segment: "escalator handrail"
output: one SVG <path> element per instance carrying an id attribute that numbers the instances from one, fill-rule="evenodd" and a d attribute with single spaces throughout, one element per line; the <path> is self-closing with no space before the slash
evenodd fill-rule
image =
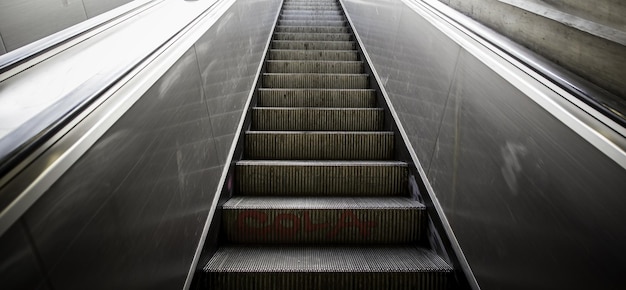
<path id="1" fill-rule="evenodd" d="M 604 123 L 615 131 L 623 135 L 622 131 L 626 126 L 626 108 L 618 108 L 602 100 L 610 98 L 617 99 L 619 98 L 600 88 L 594 89 L 575 84 L 569 77 L 560 72 L 555 69 L 551 68 L 552 64 L 547 63 L 543 64 L 542 61 L 536 59 L 520 49 L 504 41 L 492 32 L 474 23 L 463 17 L 458 17 L 441 9 L 437 6 L 446 4 L 441 3 L 436 0 L 411 0 L 421 2 L 433 9 L 444 15 L 456 24 L 471 32 L 482 40 L 499 49 L 508 56 L 521 63 L 542 77 L 546 79 L 574 97 L 612 121 L 621 128 L 615 128 L 609 124 Z"/>
<path id="2" fill-rule="evenodd" d="M 148 5 L 154 2 L 163 1 L 161 0 L 143 0 L 139 1 L 134 1 L 91 18 L 48 36 L 21 47 L 15 50 L 6 53 L 0 56 L 0 75 L 9 72 L 18 66 L 35 58 L 63 44 L 80 37 L 85 34 L 112 21 Z"/>

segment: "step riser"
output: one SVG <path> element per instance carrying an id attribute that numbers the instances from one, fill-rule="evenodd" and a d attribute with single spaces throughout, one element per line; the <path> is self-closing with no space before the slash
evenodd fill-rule
<path id="1" fill-rule="evenodd" d="M 283 6 L 283 11 L 295 10 L 318 11 L 326 10 L 335 11 L 341 11 L 341 10 L 340 6 L 336 5 L 295 5 L 287 4 Z"/>
<path id="2" fill-rule="evenodd" d="M 264 74 L 262 83 L 265 88 L 315 88 L 338 89 L 367 89 L 369 85 L 369 79 L 368 75 L 360 75 L 356 74 L 352 75 L 340 74 Z"/>
<path id="3" fill-rule="evenodd" d="M 327 133 L 323 134 L 317 133 L 281 133 L 247 132 L 245 142 L 246 159 L 281 160 L 279 159 L 294 160 L 388 160 L 393 158 L 394 138 L 393 133 Z"/>
<path id="4" fill-rule="evenodd" d="M 328 51 L 294 50 L 270 50 L 269 55 L 270 60 L 314 60 L 337 61 L 358 61 L 358 55 L 356 51 Z"/>
<path id="5" fill-rule="evenodd" d="M 313 20 L 317 21 L 318 20 L 339 21 L 343 21 L 345 20 L 344 16 L 340 15 L 307 15 L 291 14 L 287 14 L 289 15 L 284 15 L 280 16 L 280 19 L 285 20 Z"/>
<path id="6" fill-rule="evenodd" d="M 302 109 L 274 109 L 254 108 L 252 112 L 252 130 L 275 131 L 281 130 L 292 131 L 379 131 L 383 129 L 384 114 L 383 110 L 328 110 L 316 109 L 312 110 Z"/>
<path id="7" fill-rule="evenodd" d="M 356 50 L 356 43 L 348 41 L 272 41 L 272 49 L 278 49 L 301 50 Z"/>
<path id="8" fill-rule="evenodd" d="M 237 170 L 239 193 L 246 195 L 353 195 L 367 196 L 400 195 L 404 193 L 407 181 L 407 166 L 302 166 L 280 165 L 243 165 L 239 162 L 236 166 Z"/>
<path id="9" fill-rule="evenodd" d="M 323 62 L 301 61 L 295 61 L 291 62 L 287 61 L 268 61 L 266 68 L 268 73 L 320 73 L 343 74 L 360 74 L 364 72 L 364 65 L 360 62 Z"/>
<path id="10" fill-rule="evenodd" d="M 420 240 L 423 211 L 418 209 L 378 210 L 371 209 L 363 210 L 346 209 L 342 210 L 297 210 L 239 209 L 225 209 L 223 213 L 223 226 L 228 241 L 239 243 L 354 243 L 377 244 L 405 243 L 416 242 Z"/>
<path id="11" fill-rule="evenodd" d="M 276 89 L 264 89 L 259 91 L 259 97 L 257 106 L 266 107 L 315 107 L 338 108 L 372 108 L 376 106 L 376 93 L 372 90 L 300 90 Z"/>
<path id="12" fill-rule="evenodd" d="M 348 27 L 331 27 L 309 26 L 276 26 L 276 32 L 299 33 L 349 33 L 350 31 Z"/>
<path id="13" fill-rule="evenodd" d="M 340 10 L 334 11 L 336 10 L 318 10 L 314 11 L 298 10 L 283 10 L 280 15 L 343 15 L 343 12 Z"/>
<path id="14" fill-rule="evenodd" d="M 273 39 L 275 40 L 298 41 L 351 41 L 352 39 L 351 34 L 343 34 L 335 33 L 331 34 L 309 33 L 311 34 L 303 33 L 275 33 Z"/>
<path id="15" fill-rule="evenodd" d="M 213 273 L 208 273 L 208 280 L 213 282 L 208 285 L 208 289 L 275 290 L 292 290 L 347 289 L 378 290 L 382 289 L 389 290 L 403 290 L 407 289 L 418 290 L 441 290 L 448 289 L 447 281 L 452 276 L 448 273 L 435 272 L 383 273 L 335 273 L 313 272 L 247 273 Z"/>
<path id="16" fill-rule="evenodd" d="M 278 20 L 278 25 L 281 26 L 331 26 L 344 27 L 348 24 L 347 23 L 346 21 L 310 21 L 290 20 Z"/>

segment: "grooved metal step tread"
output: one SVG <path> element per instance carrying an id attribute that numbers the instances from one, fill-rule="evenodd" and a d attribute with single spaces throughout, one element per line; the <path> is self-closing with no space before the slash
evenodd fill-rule
<path id="1" fill-rule="evenodd" d="M 295 160 L 388 160 L 393 158 L 394 146 L 394 132 L 340 132 L 308 131 L 300 132 L 278 131 L 248 131 L 245 135 L 244 150 L 246 159 L 269 159 L 274 160 L 278 159 Z"/>
<path id="2" fill-rule="evenodd" d="M 303 20 L 278 20 L 278 25 L 281 26 L 320 26 L 329 27 L 327 26 L 336 27 L 344 27 L 347 25 L 347 21 L 325 21 Z"/>
<path id="3" fill-rule="evenodd" d="M 340 89 L 365 89 L 369 88 L 369 74 L 339 74 L 317 73 L 264 73 L 262 76 L 262 86 L 268 88 L 317 88 Z"/>
<path id="4" fill-rule="evenodd" d="M 282 12 L 281 10 L 281 15 L 343 15 L 343 11 L 339 10 L 315 10 L 311 11 L 303 10 L 283 10 Z"/>
<path id="5" fill-rule="evenodd" d="M 292 10 L 312 10 L 310 11 L 319 10 L 324 10 L 341 11 L 341 10 L 340 6 L 336 5 L 292 5 L 286 4 L 284 5 L 283 6 L 283 11 Z"/>
<path id="6" fill-rule="evenodd" d="M 417 201 L 402 197 L 270 197 L 241 196 L 232 198 L 223 205 L 222 227 L 228 242 L 241 243 L 325 243 L 396 244 L 418 242 L 421 238 L 424 226 L 425 206 Z"/>
<path id="7" fill-rule="evenodd" d="M 252 130 L 297 131 L 382 131 L 384 124 L 384 110 L 380 108 L 291 108 L 255 107 L 252 111 Z"/>
<path id="8" fill-rule="evenodd" d="M 350 31 L 348 27 L 318 26 L 276 26 L 276 32 L 281 32 L 302 33 L 349 33 Z"/>
<path id="9" fill-rule="evenodd" d="M 335 108 L 372 108 L 376 106 L 376 91 L 371 89 L 344 89 L 340 90 L 336 89 L 283 89 L 262 88 L 258 89 L 259 95 L 257 106 L 264 107 L 312 107 Z"/>
<path id="10" fill-rule="evenodd" d="M 432 271 L 451 272 L 452 268 L 440 257 L 431 251 L 423 248 L 408 246 L 364 246 L 360 247 L 348 246 L 317 246 L 285 246 L 269 247 L 247 246 L 228 246 L 219 248 L 217 252 L 204 268 L 204 271 L 213 272 L 314 272 L 427 272 Z"/>
<path id="11" fill-rule="evenodd" d="M 358 61 L 358 52 L 355 50 L 289 50 L 271 49 L 269 52 L 269 60 L 316 60 L 339 61 Z"/>
<path id="12" fill-rule="evenodd" d="M 279 40 L 273 40 L 271 47 L 273 49 L 282 49 L 305 50 L 357 50 L 356 42 L 352 41 L 313 41 L 309 40 L 307 41 Z"/>
<path id="13" fill-rule="evenodd" d="M 287 40 L 310 41 L 348 41 L 352 40 L 352 35 L 348 33 L 288 33 L 278 32 L 273 34 L 273 40 Z"/>
<path id="14" fill-rule="evenodd" d="M 238 177 L 237 187 L 242 195 L 336 195 L 383 196 L 402 195 L 406 192 L 408 173 L 406 163 L 397 161 L 302 161 L 244 160 L 236 163 L 236 173 Z"/>
<path id="15" fill-rule="evenodd" d="M 237 196 L 228 200 L 223 206 L 223 210 L 238 209 L 263 209 L 286 210 L 323 209 L 332 210 L 336 209 L 355 210 L 400 209 L 408 210 L 411 209 L 417 209 L 421 210 L 425 209 L 425 205 L 415 200 L 405 197 L 300 197 L 286 196 L 282 197 L 262 196 Z"/>
<path id="16" fill-rule="evenodd" d="M 286 20 L 330 20 L 341 21 L 346 19 L 343 15 L 335 14 L 317 14 L 312 13 L 308 14 L 282 14 L 279 19 Z"/>

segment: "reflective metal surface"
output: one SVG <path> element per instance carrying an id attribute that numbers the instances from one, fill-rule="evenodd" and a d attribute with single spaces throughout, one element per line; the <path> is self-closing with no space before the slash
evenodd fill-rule
<path id="1" fill-rule="evenodd" d="M 59 1 L 37 0 L 21 1 L 9 0 L 0 2 L 0 33 L 4 39 L 5 47 L 0 46 L 0 55 L 16 49 L 57 32 L 132 1 L 133 0 L 117 0 L 101 1 L 93 0 L 71 1 Z"/>
<path id="2" fill-rule="evenodd" d="M 23 1 L 19 0 L 9 0 L 0 2 L 0 34 L 2 35 L 7 51 L 11 51 L 22 46 L 78 23 L 87 19 L 82 1 L 58 1 L 36 0 Z"/>
<path id="3" fill-rule="evenodd" d="M 455 235 L 482 289 L 615 289 L 622 285 L 621 272 L 626 255 L 621 249 L 626 241 L 626 232 L 621 224 L 626 218 L 625 206 L 626 170 L 600 150 L 541 106 L 512 83 L 429 22 L 399 1 L 345 0 L 346 8 L 382 82 L 440 203 Z"/>
<path id="4" fill-rule="evenodd" d="M 280 1 L 237 1 L 187 53 L 98 140 L 26 213 L 23 219 L 30 232 L 34 247 L 40 255 L 40 266 L 54 289 L 170 289 L 183 288 L 224 164 L 265 47 Z"/>
<path id="5" fill-rule="evenodd" d="M 6 49 L 3 41 L 1 35 L 0 37 L 0 55 L 4 54 L 5 52 L 6 54 Z"/>
<path id="6" fill-rule="evenodd" d="M 27 231 L 22 222 L 18 222 L 11 227 L 0 239 L 0 284 L 3 289 L 47 289 L 48 284 L 38 264 L 36 253 L 34 248 L 30 241 Z"/>
<path id="7" fill-rule="evenodd" d="M 98 15 L 125 4 L 134 1 L 132 0 L 109 0 L 105 1 L 91 0 L 82 0 L 85 10 L 85 14 L 87 15 L 87 19 Z"/>

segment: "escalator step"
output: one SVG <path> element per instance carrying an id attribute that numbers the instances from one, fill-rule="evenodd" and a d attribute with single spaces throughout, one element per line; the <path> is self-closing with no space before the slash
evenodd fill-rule
<path id="1" fill-rule="evenodd" d="M 274 40 L 276 41 L 272 41 L 272 49 L 282 49 L 305 50 L 356 50 L 356 42 L 352 41 L 278 41 Z"/>
<path id="2" fill-rule="evenodd" d="M 323 27 L 332 26 L 338 26 L 343 27 L 347 25 L 347 21 L 317 21 L 309 20 L 305 21 L 299 20 L 278 20 L 278 25 L 281 26 L 325 26 Z"/>
<path id="3" fill-rule="evenodd" d="M 286 3 L 283 7 L 283 11 L 292 10 L 300 10 L 313 11 L 324 10 L 341 11 L 340 6 L 332 4 L 309 5 L 299 4 L 295 5 Z"/>
<path id="4" fill-rule="evenodd" d="M 274 290 L 343 289 L 389 289 L 442 290 L 447 288 L 447 281 L 451 276 L 451 267 L 441 258 L 431 251 L 422 248 L 407 246 L 381 247 L 373 246 L 351 247 L 322 247 L 318 246 L 306 247 L 289 247 L 227 246 L 219 249 L 215 255 L 203 268 L 208 278 L 208 289 L 270 289 Z"/>
<path id="5" fill-rule="evenodd" d="M 315 10 L 311 11 L 303 10 L 285 10 L 281 11 L 282 16 L 283 15 L 343 15 L 343 12 L 340 10 Z"/>
<path id="6" fill-rule="evenodd" d="M 353 196 L 357 195 L 368 196 L 401 195 L 406 192 L 408 174 L 406 163 L 397 161 L 277 161 L 255 160 L 244 160 L 236 163 L 236 173 L 238 177 L 238 188 L 241 195 L 321 195 L 325 196 L 336 195 Z"/>
<path id="7" fill-rule="evenodd" d="M 282 15 L 281 14 L 280 19 L 285 20 L 323 20 L 338 21 L 342 21 L 346 19 L 343 15 L 321 14 L 316 15 L 304 14 L 285 14 L 287 15 Z"/>
<path id="8" fill-rule="evenodd" d="M 338 50 L 327 51 L 325 50 L 279 50 L 273 49 L 269 51 L 269 60 L 316 60 L 339 61 L 358 61 L 358 55 L 357 51 L 349 50 L 342 51 Z"/>
<path id="9" fill-rule="evenodd" d="M 393 158 L 394 142 L 394 132 L 314 132 L 262 131 L 248 131 L 245 136 L 244 149 L 246 159 L 258 159 L 275 160 L 279 159 L 294 160 L 313 160 L 317 159 L 330 160 L 388 160 Z"/>
<path id="10" fill-rule="evenodd" d="M 289 131 L 379 131 L 383 129 L 384 123 L 384 110 L 379 108 L 278 108 L 256 107 L 252 109 L 252 130 L 259 131 L 278 131 L 282 130 Z"/>
<path id="11" fill-rule="evenodd" d="M 371 89 L 361 90 L 347 90 L 325 89 L 280 89 L 260 88 L 257 106 L 264 107 L 313 107 L 336 108 L 372 108 L 376 106 L 376 91 Z"/>
<path id="12" fill-rule="evenodd" d="M 263 197 L 246 196 L 230 198 L 223 206 L 223 216 L 222 225 L 228 242 L 241 243 L 341 243 L 384 244 L 411 243 L 419 241 L 423 230 L 423 218 L 425 206 L 418 202 L 402 197 L 361 197 L 357 198 L 343 197 Z"/>
<path id="13" fill-rule="evenodd" d="M 334 26 L 336 27 L 312 26 L 276 26 L 276 32 L 300 33 L 349 33 L 350 31 L 348 27 L 340 27 Z"/>
<path id="14" fill-rule="evenodd" d="M 274 40 L 285 40 L 308 41 L 351 41 L 352 39 L 351 34 L 345 33 L 334 33 L 330 34 L 314 33 L 275 33 L 273 37 Z"/>
<path id="15" fill-rule="evenodd" d="M 340 89 L 367 89 L 369 86 L 369 75 L 365 74 L 333 74 L 313 73 L 309 74 L 303 73 L 265 73 L 262 77 L 262 86 L 268 88 L 317 88 Z"/>
<path id="16" fill-rule="evenodd" d="M 362 74 L 364 71 L 364 64 L 360 61 L 287 61 L 284 60 L 280 61 L 266 61 L 266 69 L 268 73 L 321 73 L 344 74 Z"/>

